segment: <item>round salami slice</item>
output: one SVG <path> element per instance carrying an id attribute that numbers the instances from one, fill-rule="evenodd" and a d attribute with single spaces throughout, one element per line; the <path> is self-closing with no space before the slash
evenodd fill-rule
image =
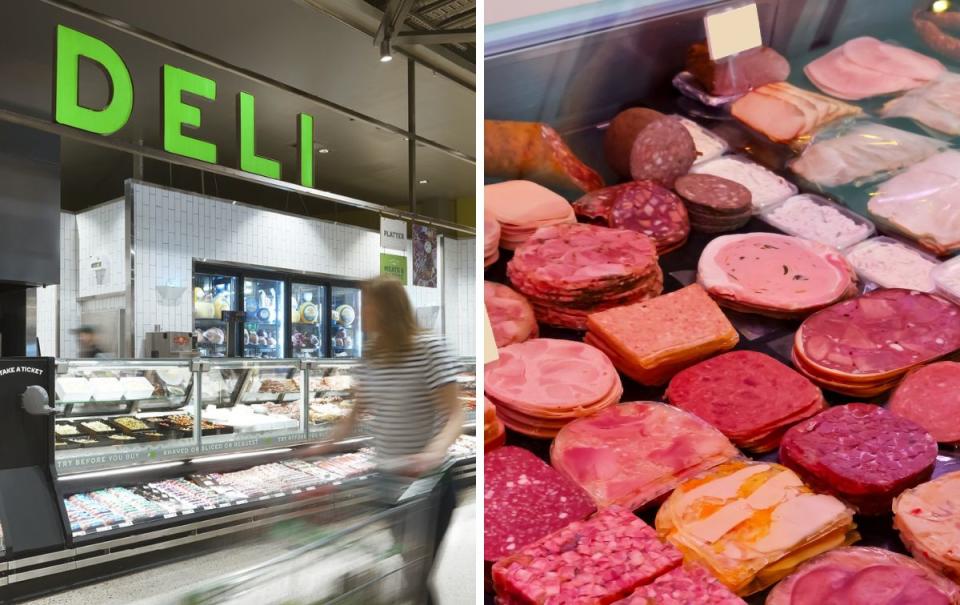
<path id="1" fill-rule="evenodd" d="M 960 363 L 948 361 L 944 361 L 920 367 L 907 375 L 890 398 L 889 407 L 890 411 L 899 416 L 910 419 L 928 431 L 939 442 L 949 444 L 960 444 Z"/>
<path id="2" fill-rule="evenodd" d="M 640 132 L 634 141 L 630 157 L 630 173 L 634 180 L 653 180 L 669 188 L 673 187 L 675 180 L 682 175 L 687 174 L 697 157 L 696 147 L 690 133 L 677 118 L 665 117 L 651 123 Z"/>
<path id="3" fill-rule="evenodd" d="M 515 343 L 522 342 L 537 336 L 538 329 L 533 310 L 529 303 L 524 297 L 505 285 L 492 282 L 484 281 L 484 302 L 490 321 L 497 347 L 502 347 Z"/>
<path id="4" fill-rule="evenodd" d="M 937 455 L 937 442 L 923 428 L 876 405 L 855 403 L 834 407 L 798 424 L 786 432 L 780 446 L 780 462 L 797 472 L 810 485 L 819 491 L 831 493 L 849 502 L 863 514 L 874 515 L 889 512 L 892 499 L 902 491 L 930 478 Z"/>
<path id="5" fill-rule="evenodd" d="M 637 181 L 626 185 L 614 201 L 610 211 L 610 227 L 630 230 L 644 234 L 651 238 L 657 247 L 658 254 L 663 254 L 683 244 L 689 235 L 690 225 L 686 210 L 680 199 L 672 192 L 653 181 Z"/>
<path id="6" fill-rule="evenodd" d="M 610 123 L 605 133 L 604 140 L 604 152 L 608 163 L 620 177 L 630 178 L 630 160 L 633 144 L 638 134 L 647 126 L 653 122 L 664 117 L 662 113 L 651 109 L 639 107 L 625 110 L 619 113 Z"/>
<path id="7" fill-rule="evenodd" d="M 741 214 L 752 210 L 752 195 L 749 189 L 737 182 L 718 176 L 707 174 L 687 174 L 678 178 L 674 184 L 675 190 L 688 204 L 704 211 L 709 211 L 719 215 Z"/>
<path id="8" fill-rule="evenodd" d="M 573 203 L 574 212 L 580 221 L 609 227 L 610 211 L 622 188 L 631 184 L 627 184 L 607 187 L 587 193 Z"/>

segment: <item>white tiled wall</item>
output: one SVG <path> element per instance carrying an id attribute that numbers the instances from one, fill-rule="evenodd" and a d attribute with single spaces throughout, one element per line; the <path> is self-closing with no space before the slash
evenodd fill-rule
<path id="1" fill-rule="evenodd" d="M 446 297 L 444 310 L 446 333 L 452 345 L 459 355 L 474 357 L 476 349 L 475 326 L 476 303 L 477 299 L 476 284 L 476 239 L 448 239 L 444 240 L 444 275 Z"/>
<path id="2" fill-rule="evenodd" d="M 79 296 L 83 298 L 97 296 L 124 294 L 127 288 L 125 247 L 126 237 L 124 200 L 122 198 L 101 205 L 76 215 L 78 242 L 78 260 Z M 101 263 L 104 269 L 97 271 L 91 270 L 91 263 L 95 261 Z"/>

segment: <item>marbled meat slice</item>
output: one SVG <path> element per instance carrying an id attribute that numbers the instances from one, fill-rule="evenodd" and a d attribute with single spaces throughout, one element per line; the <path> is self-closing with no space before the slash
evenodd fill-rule
<path id="1" fill-rule="evenodd" d="M 630 172 L 633 180 L 653 180 L 670 189 L 678 177 L 688 173 L 697 157 L 697 151 L 692 137 L 689 132 L 676 117 L 666 116 L 644 127 L 633 142 L 630 158 Z"/>
<path id="2" fill-rule="evenodd" d="M 739 215 L 752 209 L 752 196 L 750 190 L 741 184 L 725 178 L 709 174 L 691 173 L 678 178 L 675 183 L 675 190 L 688 205 L 702 211 L 713 213 L 719 216 L 734 215 Z"/>
<path id="3" fill-rule="evenodd" d="M 953 471 L 904 492 L 894 501 L 894 527 L 899 531 L 901 539 L 913 556 L 929 567 L 938 571 L 956 583 L 960 583 L 960 471 Z"/>
<path id="4" fill-rule="evenodd" d="M 633 144 L 638 134 L 651 123 L 663 117 L 662 113 L 648 108 L 639 107 L 626 109 L 618 114 L 610 123 L 604 135 L 604 151 L 607 162 L 621 178 L 630 178 L 630 160 Z"/>
<path id="5" fill-rule="evenodd" d="M 498 349 L 511 344 L 525 341 L 538 335 L 538 329 L 533 310 L 529 303 L 524 297 L 505 285 L 493 282 L 484 281 L 484 302 L 491 324 Z"/>
<path id="6" fill-rule="evenodd" d="M 731 592 L 704 568 L 698 565 L 691 565 L 686 567 L 679 567 L 657 578 L 653 583 L 640 587 L 629 597 L 616 603 L 618 605 L 746 605 L 745 601 Z"/>
<path id="7" fill-rule="evenodd" d="M 888 407 L 894 414 L 911 420 L 925 429 L 939 442 L 947 444 L 960 444 L 960 363 L 949 361 L 943 361 L 923 366 L 909 373 L 903 380 L 891 396 Z"/>
<path id="8" fill-rule="evenodd" d="M 930 478 L 937 455 L 937 442 L 923 428 L 876 405 L 853 403 L 830 408 L 811 418 L 801 422 L 786 432 L 780 444 L 780 461 L 794 470 L 817 490 L 834 494 L 858 508 L 861 514 L 876 515 L 888 512 L 893 498 L 903 490 Z"/>
<path id="9" fill-rule="evenodd" d="M 623 598 L 639 586 L 646 584 L 681 564 L 682 556 L 675 548 L 660 541 L 653 529 L 626 509 L 612 507 L 601 511 L 589 519 L 576 522 L 497 562 L 492 569 L 493 584 L 499 598 L 512 602 L 551 605 L 573 604 L 582 605 L 605 605 Z"/>
<path id="10" fill-rule="evenodd" d="M 610 210 L 610 227 L 638 232 L 650 237 L 655 244 L 660 255 L 679 246 L 686 241 L 690 230 L 690 225 L 686 210 L 682 202 L 674 193 L 653 181 L 636 181 L 622 186 L 626 188 L 615 199 Z"/>

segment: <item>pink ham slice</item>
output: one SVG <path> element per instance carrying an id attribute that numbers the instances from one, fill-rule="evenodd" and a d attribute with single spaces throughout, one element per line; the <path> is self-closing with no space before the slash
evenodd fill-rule
<path id="1" fill-rule="evenodd" d="M 510 344 L 523 342 L 538 335 L 538 329 L 533 310 L 528 301 L 522 296 L 507 286 L 494 282 L 484 281 L 484 302 L 492 327 L 497 348 L 504 347 Z"/>
<path id="2" fill-rule="evenodd" d="M 833 96 L 848 100 L 855 100 L 907 90 L 920 86 L 925 82 L 912 78 L 878 71 L 871 66 L 853 62 L 845 53 L 845 46 L 841 46 L 812 62 L 804 68 L 804 72 L 817 87 Z"/>
<path id="3" fill-rule="evenodd" d="M 873 37 L 865 36 L 852 39 L 843 45 L 844 55 L 855 63 L 865 66 L 890 74 L 923 81 L 928 81 L 936 79 L 947 70 L 940 61 L 909 49 L 885 43 Z"/>

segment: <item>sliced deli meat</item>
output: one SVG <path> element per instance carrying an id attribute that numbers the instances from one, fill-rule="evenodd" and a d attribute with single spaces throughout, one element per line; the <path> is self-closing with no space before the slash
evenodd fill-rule
<path id="1" fill-rule="evenodd" d="M 630 175 L 635 180 L 652 180 L 666 187 L 672 187 L 677 178 L 687 173 L 697 158 L 697 151 L 692 137 L 687 129 L 676 117 L 666 116 L 653 122 L 640 131 L 633 143 L 630 155 Z"/>
<path id="2" fill-rule="evenodd" d="M 604 135 L 604 151 L 607 162 L 621 178 L 630 178 L 630 157 L 634 142 L 639 133 L 650 124 L 661 118 L 665 115 L 650 108 L 637 107 L 627 109 L 616 115 L 610 123 Z"/>
<path id="3" fill-rule="evenodd" d="M 894 527 L 899 531 L 901 539 L 913 556 L 926 565 L 960 584 L 960 471 L 955 471 L 941 476 L 902 493 L 893 503 Z"/>
<path id="4" fill-rule="evenodd" d="M 667 493 L 686 478 L 730 460 L 740 454 L 724 435 L 699 418 L 676 408 L 655 402 L 639 402 L 616 405 L 570 423 L 560 430 L 551 447 L 551 464 L 590 494 L 599 507 L 618 505 L 633 510 L 648 505 Z"/>
<path id="5" fill-rule="evenodd" d="M 498 598 L 504 603 L 536 603 L 546 605 L 576 604 L 581 605 L 605 605 L 624 598 L 639 586 L 646 584 L 682 564 L 681 554 L 673 547 L 660 541 L 652 528 L 624 508 L 613 507 L 603 510 L 587 520 L 572 523 L 496 563 L 492 571 L 493 582 Z"/>
<path id="6" fill-rule="evenodd" d="M 507 286 L 494 282 L 484 281 L 484 302 L 494 335 L 495 341 L 498 348 L 511 344 L 525 341 L 538 335 L 538 328 L 532 307 L 524 297 Z"/>
<path id="7" fill-rule="evenodd" d="M 665 395 L 670 403 L 696 415 L 717 428 L 739 447 L 756 452 L 768 451 L 776 448 L 783 433 L 790 426 L 823 410 L 826 404 L 820 389 L 800 374 L 769 356 L 758 352 L 742 350 L 725 353 L 701 362 L 678 373 L 670 382 Z"/>
<path id="8" fill-rule="evenodd" d="M 930 129 L 953 136 L 960 136 L 960 75 L 946 72 L 938 78 L 922 87 L 910 91 L 885 103 L 880 113 L 885 118 L 902 117 L 911 119 Z"/>
<path id="9" fill-rule="evenodd" d="M 929 432 L 938 442 L 952 445 L 960 444 L 960 363 L 949 361 L 942 361 L 923 366 L 912 371 L 906 376 L 891 396 L 888 407 L 891 412 L 914 422 Z"/>
<path id="10" fill-rule="evenodd" d="M 735 118 L 776 142 L 790 142 L 806 138 L 824 125 L 839 119 L 861 114 L 862 110 L 855 106 L 799 88 L 785 82 L 780 82 L 759 87 L 734 102 L 731 108 L 731 112 Z"/>
<path id="11" fill-rule="evenodd" d="M 559 195 L 540 185 L 529 181 L 519 180 L 484 186 L 485 211 L 490 213 L 500 225 L 500 247 L 512 250 L 525 241 L 539 228 L 545 226 L 576 222 L 575 214 L 567 201 Z"/>
<path id="12" fill-rule="evenodd" d="M 499 258 L 500 225 L 495 216 L 485 209 L 484 214 L 484 266 L 488 267 L 496 262 Z"/>
<path id="13" fill-rule="evenodd" d="M 717 176 L 741 184 L 749 190 L 751 195 L 751 200 L 754 210 L 760 210 L 768 206 L 781 201 L 797 193 L 797 187 L 780 176 L 753 162 L 736 156 L 724 156 L 698 165 L 691 169 L 693 173 Z"/>
<path id="14" fill-rule="evenodd" d="M 504 424 L 499 420 L 496 414 L 496 409 L 494 405 L 488 398 L 484 397 L 484 452 L 488 453 L 504 445 L 506 436 Z"/>
<path id="15" fill-rule="evenodd" d="M 847 605 L 954 605 L 960 602 L 960 587 L 908 557 L 885 549 L 873 547 L 842 547 L 827 552 L 803 564 L 792 574 L 773 588 L 767 598 L 766 605 L 820 605 L 826 603 L 835 603 Z"/>
<path id="16" fill-rule="evenodd" d="M 657 532 L 683 552 L 686 559 L 699 562 L 732 591 L 742 596 L 758 592 L 787 575 L 800 563 L 826 550 L 853 542 L 858 537 L 853 520 L 853 510 L 832 496 L 813 493 L 793 471 L 780 465 L 762 462 L 733 461 L 680 484 L 662 505 L 656 516 Z"/>
<path id="17" fill-rule="evenodd" d="M 661 576 L 650 584 L 640 587 L 629 597 L 616 603 L 620 605 L 746 605 L 745 601 L 731 592 L 704 568 L 698 565 L 692 565 L 677 568 Z"/>
<path id="18" fill-rule="evenodd" d="M 937 442 L 922 427 L 883 408 L 872 404 L 853 403 L 830 408 L 788 430 L 780 443 L 780 461 L 795 471 L 810 485 L 819 491 L 834 494 L 856 507 L 861 514 L 874 515 L 887 513 L 895 496 L 905 489 L 923 482 L 931 476 L 937 455 Z"/>
<path id="19" fill-rule="evenodd" d="M 587 518 L 595 509 L 593 502 L 584 491 L 526 449 L 506 446 L 484 456 L 484 480 L 483 493 L 485 518 L 484 527 L 484 561 L 493 563 L 506 556 L 514 554 L 547 535 L 572 523 Z"/>
<path id="20" fill-rule="evenodd" d="M 748 222 L 753 214 L 751 190 L 736 181 L 710 174 L 698 174 L 692 173 L 680 177 L 675 181 L 674 188 L 686 205 L 691 225 L 694 229 L 708 233 L 730 231 L 740 228 Z"/>
<path id="21" fill-rule="evenodd" d="M 868 239 L 845 251 L 845 256 L 863 280 L 884 288 L 902 288 L 934 293 L 937 287 L 932 273 L 938 265 L 937 261 L 931 258 L 914 248 L 891 238 L 881 236 Z"/>
<path id="22" fill-rule="evenodd" d="M 731 96 L 745 93 L 754 88 L 765 84 L 785 81 L 791 72 L 789 62 L 781 55 L 771 48 L 765 46 L 746 51 L 726 60 L 714 61 L 710 59 L 708 48 L 706 42 L 699 42 L 692 45 L 687 51 L 686 68 L 709 94 L 716 96 Z"/>

